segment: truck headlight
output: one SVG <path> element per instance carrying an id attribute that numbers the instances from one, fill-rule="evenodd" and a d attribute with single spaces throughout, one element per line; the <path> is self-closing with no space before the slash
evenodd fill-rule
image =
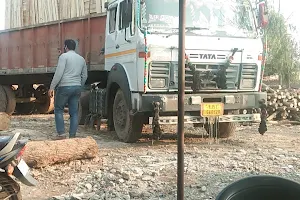
<path id="1" fill-rule="evenodd" d="M 165 88 L 166 86 L 166 79 L 162 78 L 150 78 L 150 88 Z"/>

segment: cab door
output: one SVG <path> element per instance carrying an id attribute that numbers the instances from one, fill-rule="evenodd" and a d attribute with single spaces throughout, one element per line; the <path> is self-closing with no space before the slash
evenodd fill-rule
<path id="1" fill-rule="evenodd" d="M 117 30 L 118 25 L 118 21 L 119 21 L 117 17 L 118 11 L 118 1 L 115 2 L 109 5 L 107 12 L 106 29 L 105 52 L 104 50 L 105 58 L 105 69 L 109 71 L 111 68 L 116 62 L 116 61 L 115 57 L 119 50 L 117 43 L 118 33 L 118 28 Z"/>
<path id="2" fill-rule="evenodd" d="M 136 44 L 137 42 L 136 34 L 135 17 L 135 1 L 121 0 L 119 4 L 118 19 L 118 36 L 116 42 L 119 48 L 118 60 L 124 67 L 127 73 L 128 78 L 132 91 L 138 91 L 137 84 L 137 64 L 136 66 L 137 60 Z"/>

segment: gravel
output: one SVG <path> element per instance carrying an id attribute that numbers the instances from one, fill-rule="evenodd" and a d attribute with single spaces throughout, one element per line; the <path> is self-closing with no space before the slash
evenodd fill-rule
<path id="1" fill-rule="evenodd" d="M 32 170 L 39 182 L 38 186 L 34 188 L 21 185 L 24 200 L 105 200 L 139 199 L 144 200 L 176 200 L 177 186 L 177 152 L 176 137 L 166 137 L 161 141 L 152 143 L 146 137 L 136 144 L 125 144 L 117 141 L 114 133 L 98 132 L 82 129 L 78 132 L 80 136 L 92 135 L 99 144 L 101 165 L 99 160 L 87 161 L 76 161 L 62 165 L 53 166 L 38 170 Z M 200 137 L 204 129 L 186 127 L 186 133 L 195 134 L 194 137 L 187 137 L 185 141 L 185 200 L 202 200 L 215 199 L 216 195 L 224 188 L 235 181 L 249 176 L 266 174 L 280 176 L 300 182 L 300 139 L 299 126 L 281 125 L 277 124 L 268 126 L 268 132 L 263 136 L 257 133 L 257 126 L 239 126 L 235 137 L 215 142 Z M 23 135 L 34 140 L 43 139 L 54 130 L 53 115 L 48 116 L 18 117 L 13 118 L 12 128 L 9 133 L 19 132 Z M 164 129 L 171 133 L 176 131 L 176 127 Z"/>
<path id="2" fill-rule="evenodd" d="M 219 192 L 228 185 L 239 179 L 250 176 L 266 174 L 280 176 L 300 182 L 300 153 L 299 148 L 300 136 L 293 127 L 283 126 L 275 126 L 269 127 L 270 131 L 267 135 L 262 136 L 253 131 L 258 129 L 255 127 L 243 127 L 239 128 L 240 135 L 232 139 L 224 140 L 220 140 L 218 144 L 208 144 L 208 141 L 193 140 L 185 145 L 185 199 L 190 200 L 203 200 L 214 199 Z M 66 195 L 63 199 L 75 199 L 79 195 L 81 199 L 117 200 L 118 199 L 157 199 L 172 200 L 176 199 L 177 146 L 175 142 L 162 142 L 158 145 L 153 146 L 141 145 L 136 145 L 133 147 L 110 150 L 103 149 L 104 157 L 104 164 L 103 169 L 78 177 L 78 181 L 74 189 Z M 283 129 L 293 130 L 295 132 L 276 132 Z"/>

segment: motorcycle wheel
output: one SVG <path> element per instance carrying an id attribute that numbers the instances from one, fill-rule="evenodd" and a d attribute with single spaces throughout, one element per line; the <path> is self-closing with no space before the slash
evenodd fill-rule
<path id="1" fill-rule="evenodd" d="M 0 173 L 0 199 L 7 200 L 22 200 L 22 198 L 19 184 L 16 182 L 10 177 L 5 174 L 7 173 Z"/>

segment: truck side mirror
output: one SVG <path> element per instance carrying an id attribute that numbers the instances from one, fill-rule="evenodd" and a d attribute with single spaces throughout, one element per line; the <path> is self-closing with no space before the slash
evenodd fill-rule
<path id="1" fill-rule="evenodd" d="M 259 11 L 258 15 L 259 27 L 263 28 L 267 28 L 266 27 L 268 24 L 268 14 L 267 7 L 264 1 L 263 1 L 259 3 L 259 7 L 258 11 Z"/>

